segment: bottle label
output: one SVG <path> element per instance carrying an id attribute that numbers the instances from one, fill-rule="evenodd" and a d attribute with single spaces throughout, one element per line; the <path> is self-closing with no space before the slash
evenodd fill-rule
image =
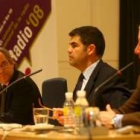
<path id="1" fill-rule="evenodd" d="M 65 117 L 68 113 L 68 108 L 66 107 L 63 108 L 64 115 Z"/>
<path id="2" fill-rule="evenodd" d="M 82 108 L 79 106 L 75 106 L 74 111 L 76 116 L 79 116 L 77 117 L 81 116 L 82 112 Z"/>
<path id="3" fill-rule="evenodd" d="M 65 107 L 63 108 L 64 110 L 64 126 L 67 127 L 75 127 L 75 117 L 73 108 L 69 107 Z"/>

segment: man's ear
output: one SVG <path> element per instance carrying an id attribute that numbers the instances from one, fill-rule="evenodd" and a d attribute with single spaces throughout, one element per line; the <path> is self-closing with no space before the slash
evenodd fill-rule
<path id="1" fill-rule="evenodd" d="M 96 46 L 94 44 L 90 44 L 87 49 L 88 54 L 90 55 L 94 53 L 95 53 L 96 49 Z"/>
<path id="2" fill-rule="evenodd" d="M 12 57 L 10 64 L 11 62 L 11 66 L 12 64 L 15 69 L 17 66 L 17 64 L 13 58 Z"/>

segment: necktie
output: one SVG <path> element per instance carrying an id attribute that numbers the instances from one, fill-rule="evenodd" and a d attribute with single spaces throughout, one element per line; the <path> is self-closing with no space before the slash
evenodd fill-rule
<path id="1" fill-rule="evenodd" d="M 73 100 L 75 101 L 77 97 L 76 93 L 79 89 L 80 91 L 83 83 L 84 75 L 81 73 L 79 77 L 75 88 L 73 94 Z"/>
<path id="2" fill-rule="evenodd" d="M 84 76 L 83 74 L 80 74 L 77 85 L 77 90 L 80 90 L 82 87 Z"/>
<path id="3" fill-rule="evenodd" d="M 1 95 L 1 100 L 0 113 L 3 113 L 4 112 L 5 102 L 6 91 L 4 91 Z M 4 85 L 2 86 L 2 90 L 7 87 Z"/>

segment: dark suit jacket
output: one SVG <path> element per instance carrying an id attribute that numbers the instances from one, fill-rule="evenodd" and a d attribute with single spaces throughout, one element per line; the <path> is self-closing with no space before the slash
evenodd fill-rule
<path id="1" fill-rule="evenodd" d="M 118 113 L 124 114 L 124 116 L 122 120 L 122 124 L 123 126 L 130 125 L 140 125 L 140 75 L 137 82 L 137 84 L 136 89 L 128 101 L 121 107 L 117 110 L 114 110 Z"/>
<path id="2" fill-rule="evenodd" d="M 103 86 L 100 88 L 95 92 L 95 89 L 107 79 L 113 75 L 113 74 L 117 72 L 114 68 L 110 66 L 106 63 L 104 63 L 101 59 L 92 73 L 86 86 L 85 89 L 87 93 L 86 92 L 86 97 L 88 101 L 90 106 L 96 106 L 100 108 L 100 110 L 105 110 L 106 104 L 110 104 L 113 108 L 117 108 L 121 106 L 131 95 L 131 93 L 127 86 L 126 82 L 124 80 L 121 75 L 118 75 L 113 78 L 113 79 L 108 82 Z M 74 101 L 76 97 L 76 88 L 75 86 L 74 95 Z"/>
<path id="3" fill-rule="evenodd" d="M 31 78 L 28 77 L 18 82 L 7 89 L 5 100 L 5 108 L 4 113 L 0 114 L 0 121 L 2 122 L 9 123 L 13 123 L 28 124 L 34 124 L 32 110 L 33 106 L 35 107 L 39 107 L 38 100 L 39 97 L 41 100 L 41 96 L 39 90 L 37 86 Z M 19 78 L 23 76 L 23 73 L 19 72 L 20 71 L 15 70 L 14 74 L 10 82 L 11 83 Z M 1 95 L 0 97 L 0 103 L 1 101 Z M 0 87 L 1 89 L 1 85 Z"/>

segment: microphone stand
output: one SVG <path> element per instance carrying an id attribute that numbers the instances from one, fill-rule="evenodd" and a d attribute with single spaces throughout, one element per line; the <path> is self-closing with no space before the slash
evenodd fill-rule
<path id="1" fill-rule="evenodd" d="M 126 65 L 126 66 L 119 70 L 113 75 L 106 80 L 95 89 L 95 94 L 97 92 L 99 88 L 100 88 L 108 82 L 113 79 L 116 75 L 120 75 L 122 71 L 123 71 L 129 67 L 134 63 L 132 62 Z"/>
<path id="2" fill-rule="evenodd" d="M 42 69 L 41 69 L 39 70 L 38 70 L 30 74 L 24 76 L 16 80 L 10 84 L 5 88 L 1 91 L 0 90 L 0 94 L 1 94 L 10 87 L 16 83 L 24 79 L 33 75 L 42 71 Z"/>

